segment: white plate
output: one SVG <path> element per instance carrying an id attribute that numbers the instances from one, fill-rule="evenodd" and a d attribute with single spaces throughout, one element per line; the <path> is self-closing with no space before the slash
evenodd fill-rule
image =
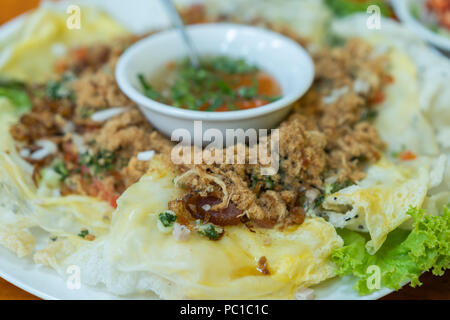
<path id="1" fill-rule="evenodd" d="M 0 246 L 0 276 L 20 288 L 43 299 L 90 299 L 94 300 L 109 299 L 155 299 L 154 295 L 119 297 L 111 294 L 100 288 L 95 288 L 83 285 L 77 290 L 68 289 L 66 282 L 69 275 L 59 275 L 54 270 L 34 264 L 31 258 L 19 258 L 4 248 Z M 95 5 L 106 11 L 130 30 L 136 32 L 143 32 L 153 29 L 168 26 L 168 21 L 163 9 L 156 0 L 81 0 L 77 1 L 70 1 L 70 4 L 84 4 Z M 315 287 L 316 299 L 332 299 L 341 300 L 345 299 L 366 300 L 374 300 L 393 292 L 389 289 L 383 289 L 368 296 L 359 296 L 353 288 L 355 278 L 347 277 L 329 280 Z M 0 40 L 5 38 L 17 31 L 23 21 L 23 15 L 0 27 Z M 44 3 L 44 5 L 54 6 L 59 9 L 65 9 L 69 2 L 55 3 Z M 180 2 L 191 3 L 200 1 L 185 0 Z"/>

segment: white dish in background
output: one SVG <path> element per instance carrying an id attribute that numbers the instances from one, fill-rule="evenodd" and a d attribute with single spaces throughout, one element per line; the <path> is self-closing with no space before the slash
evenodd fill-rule
<path id="1" fill-rule="evenodd" d="M 204 131 L 210 128 L 218 129 L 225 135 L 225 129 L 272 129 L 285 118 L 292 108 L 292 104 L 302 96 L 310 87 L 314 78 L 314 64 L 308 53 L 298 44 L 292 40 L 277 33 L 259 28 L 242 25 L 223 23 L 188 26 L 187 31 L 190 36 L 199 56 L 224 56 L 243 59 L 271 75 L 282 88 L 282 98 L 264 106 L 246 110 L 223 112 L 212 112 L 188 110 L 169 106 L 146 97 L 142 92 L 137 78 L 138 74 L 142 74 L 150 78 L 159 72 L 167 63 L 181 60 L 187 56 L 187 52 L 177 30 L 164 31 L 148 37 L 136 43 L 126 50 L 117 63 L 116 72 L 116 79 L 121 90 L 132 100 L 137 103 L 144 114 L 154 127 L 166 135 L 170 137 L 173 131 L 179 128 L 188 129 L 194 136 L 194 120 L 201 120 Z"/>
<path id="2" fill-rule="evenodd" d="M 450 53 L 450 38 L 440 35 L 433 31 L 429 29 L 414 17 L 412 16 L 411 11 L 411 7 L 412 3 L 419 0 L 393 0 L 393 6 L 398 17 L 409 29 L 418 35 L 424 40 L 447 53 Z"/>
<path id="3" fill-rule="evenodd" d="M 22 289 L 44 299 L 90 299 L 94 300 L 111 299 L 156 299 L 153 295 L 120 297 L 107 292 L 101 288 L 90 287 L 82 284 L 79 290 L 69 290 L 66 284 L 69 274 L 58 275 L 53 269 L 39 266 L 33 263 L 31 257 L 19 258 L 6 249 L 0 246 L 0 277 Z M 132 0 L 128 1 L 118 0 L 75 0 L 71 1 L 63 1 L 56 3 L 48 3 L 48 5 L 64 10 L 70 4 L 87 4 L 101 8 L 113 17 L 122 22 L 124 26 L 135 32 L 142 32 L 168 25 L 168 21 L 157 0 Z M 378 299 L 392 292 L 390 289 L 382 289 L 370 295 L 361 296 L 353 289 L 356 279 L 351 277 L 342 277 L 328 280 L 314 287 L 316 299 L 329 300 L 373 300 Z M 21 16 L 0 27 L 0 40 L 14 33 L 23 22 L 23 16 Z M 152 14 L 153 19 L 148 19 L 148 12 Z M 38 234 L 34 234 L 37 240 L 41 239 Z M 183 2 L 200 2 L 186 0 Z"/>

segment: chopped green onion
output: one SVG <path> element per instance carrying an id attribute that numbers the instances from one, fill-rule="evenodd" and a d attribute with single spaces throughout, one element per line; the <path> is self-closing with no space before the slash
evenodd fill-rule
<path id="1" fill-rule="evenodd" d="M 168 210 L 159 214 L 158 218 L 162 225 L 167 228 L 171 227 L 176 220 L 177 219 L 177 215 L 172 211 Z"/>
<path id="2" fill-rule="evenodd" d="M 90 232 L 86 229 L 83 229 L 83 231 L 82 229 L 78 235 L 80 237 L 84 239 L 89 233 Z"/>
<path id="3" fill-rule="evenodd" d="M 199 234 L 200 234 L 212 240 L 216 241 L 220 239 L 224 232 L 224 230 L 220 227 L 214 225 L 210 223 L 206 224 L 197 226 L 198 230 Z"/>
<path id="4" fill-rule="evenodd" d="M 139 73 L 138 78 L 144 90 L 144 95 L 153 100 L 161 99 L 162 97 L 159 93 L 152 88 L 145 79 L 144 75 Z"/>

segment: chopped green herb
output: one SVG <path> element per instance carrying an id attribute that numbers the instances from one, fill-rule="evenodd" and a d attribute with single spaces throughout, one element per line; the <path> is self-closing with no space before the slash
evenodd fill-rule
<path id="1" fill-rule="evenodd" d="M 314 202 L 314 208 L 317 208 L 322 205 L 322 204 L 325 199 L 325 195 L 323 194 L 322 194 L 316 198 Z"/>
<path id="2" fill-rule="evenodd" d="M 281 99 L 283 97 L 279 96 L 272 96 L 272 97 L 264 95 L 259 95 L 259 97 L 269 102 L 270 103 Z"/>
<path id="3" fill-rule="evenodd" d="M 86 119 L 90 118 L 93 113 L 94 115 L 94 111 L 95 112 L 93 108 L 86 107 L 82 107 L 79 112 L 82 119 Z"/>
<path id="4" fill-rule="evenodd" d="M 3 87 L 15 89 L 22 89 L 22 90 L 26 89 L 26 83 L 21 81 L 17 80 L 10 79 L 0 78 L 0 87 Z"/>
<path id="5" fill-rule="evenodd" d="M 348 180 L 343 183 L 337 182 L 331 184 L 327 184 L 325 187 L 325 193 L 328 194 L 326 195 L 335 193 L 351 185 L 353 183 L 349 180 Z"/>
<path id="6" fill-rule="evenodd" d="M 275 187 L 275 183 L 271 177 L 267 176 L 266 176 L 262 178 L 260 176 L 256 175 L 252 175 L 251 178 L 252 185 L 251 186 L 254 191 L 258 185 L 259 182 L 261 182 L 261 188 L 264 190 L 271 190 Z"/>
<path id="7" fill-rule="evenodd" d="M 203 58 L 200 67 L 195 67 L 190 64 L 189 60 L 184 60 L 176 64 L 175 67 L 170 69 L 169 74 L 158 77 L 165 80 L 155 82 L 153 87 L 145 80 L 142 74 L 138 75 L 144 94 L 149 97 L 163 103 L 171 105 L 175 107 L 193 110 L 210 111 L 222 111 L 239 110 L 239 103 L 250 102 L 256 99 L 264 99 L 266 104 L 280 99 L 279 95 L 275 96 L 269 96 L 260 94 L 258 90 L 259 85 L 258 80 L 260 73 L 257 67 L 249 65 L 243 59 L 234 59 L 226 57 Z M 246 103 L 245 108 L 250 107 Z M 252 84 L 247 83 L 251 80 Z"/>
<path id="8" fill-rule="evenodd" d="M 265 189 L 270 190 L 274 188 L 275 187 L 275 183 L 272 179 L 271 177 L 266 177 L 265 182 Z"/>
<path id="9" fill-rule="evenodd" d="M 168 210 L 159 214 L 158 218 L 162 225 L 167 228 L 172 226 L 175 221 L 176 221 L 177 217 L 177 215 L 172 211 Z"/>
<path id="10" fill-rule="evenodd" d="M 118 168 L 121 169 L 127 166 L 129 162 L 130 159 L 126 157 L 121 157 L 118 161 Z"/>
<path id="11" fill-rule="evenodd" d="M 53 100 L 59 100 L 67 98 L 67 99 L 74 100 L 75 98 L 75 94 L 71 88 L 70 88 L 69 84 L 75 77 L 71 74 L 68 73 L 64 74 L 61 80 L 57 81 L 51 81 L 47 84 L 46 93 L 47 97 Z"/>
<path id="12" fill-rule="evenodd" d="M 224 95 L 234 97 L 234 94 L 232 88 L 223 80 L 217 80 L 216 84 L 218 88 L 221 92 Z"/>
<path id="13" fill-rule="evenodd" d="M 198 228 L 198 232 L 202 235 L 210 239 L 215 241 L 220 239 L 224 232 L 223 229 L 217 226 L 215 226 L 212 224 L 204 224 L 206 225 L 202 225 Z"/>
<path id="14" fill-rule="evenodd" d="M 404 145 L 403 144 L 400 150 L 391 152 L 391 156 L 394 158 L 398 158 L 400 155 L 401 154 L 406 151 L 406 146 Z"/>
<path id="15" fill-rule="evenodd" d="M 330 7 L 334 14 L 340 17 L 349 15 L 354 13 L 361 12 L 366 12 L 368 7 L 371 5 L 377 5 L 380 9 L 382 15 L 387 16 L 392 16 L 392 10 L 386 0 L 326 0 L 325 3 Z"/>
<path id="16" fill-rule="evenodd" d="M 105 171 L 111 170 L 113 167 L 115 159 L 115 155 L 113 152 L 106 150 L 102 150 L 97 152 L 97 153 L 93 155 L 88 152 L 81 155 L 80 163 L 87 166 L 92 170 L 94 174 L 98 174 Z"/>
<path id="17" fill-rule="evenodd" d="M 144 91 L 144 95 L 145 95 L 149 98 L 154 100 L 159 99 L 163 98 L 162 97 L 158 92 L 154 90 L 151 86 L 146 80 L 143 74 L 139 74 L 138 77 L 139 80 L 142 87 Z"/>
<path id="18" fill-rule="evenodd" d="M 257 86 L 254 86 L 250 87 L 242 87 L 238 89 L 238 95 L 246 99 L 250 99 L 249 100 L 253 99 L 257 96 L 258 92 L 257 90 Z"/>
<path id="19" fill-rule="evenodd" d="M 220 71 L 225 73 L 234 74 L 246 74 L 251 73 L 257 71 L 256 67 L 247 63 L 244 59 L 234 59 L 227 57 L 222 56 L 214 59 L 211 61 L 209 63 L 215 71 Z"/>
<path id="20" fill-rule="evenodd" d="M 53 166 L 53 170 L 60 175 L 60 180 L 63 181 L 69 176 L 69 172 L 64 163 L 61 159 L 60 161 L 57 161 Z"/>
<path id="21" fill-rule="evenodd" d="M 82 229 L 78 235 L 80 237 L 84 239 L 89 233 L 90 232 L 86 229 L 83 229 L 83 231 Z"/>
<path id="22" fill-rule="evenodd" d="M 361 117 L 361 121 L 373 121 L 378 116 L 378 112 L 377 111 L 372 109 L 368 109 L 368 110 L 362 113 Z"/>
<path id="23" fill-rule="evenodd" d="M 238 110 L 239 108 L 233 104 L 228 104 L 227 106 L 228 110 L 233 111 Z"/>
<path id="24" fill-rule="evenodd" d="M 329 46 L 334 47 L 343 47 L 346 43 L 347 41 L 348 40 L 344 38 L 334 34 L 331 33 L 327 35 L 326 40 Z"/>
<path id="25" fill-rule="evenodd" d="M 25 84 L 21 82 L 12 80 L 0 79 L 0 97 L 4 97 L 8 99 L 16 107 L 17 107 L 20 112 L 25 112 L 31 108 L 31 102 L 28 95 L 25 90 L 26 88 Z"/>
<path id="26" fill-rule="evenodd" d="M 418 20 L 420 19 L 420 12 L 419 5 L 417 4 L 411 4 L 410 8 L 410 12 L 413 17 Z"/>
<path id="27" fill-rule="evenodd" d="M 218 108 L 222 106 L 224 102 L 224 100 L 223 98 L 219 96 L 214 99 L 212 104 L 209 106 L 207 110 L 210 111 L 214 111 Z"/>

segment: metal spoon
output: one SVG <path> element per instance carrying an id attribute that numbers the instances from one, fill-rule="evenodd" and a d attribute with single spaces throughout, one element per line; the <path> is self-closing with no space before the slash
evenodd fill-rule
<path id="1" fill-rule="evenodd" d="M 172 0 L 162 0 L 162 2 L 166 8 L 170 19 L 172 23 L 179 31 L 188 51 L 189 60 L 193 66 L 197 68 L 200 65 L 198 56 L 194 47 L 191 40 L 186 31 L 185 26 Z"/>

